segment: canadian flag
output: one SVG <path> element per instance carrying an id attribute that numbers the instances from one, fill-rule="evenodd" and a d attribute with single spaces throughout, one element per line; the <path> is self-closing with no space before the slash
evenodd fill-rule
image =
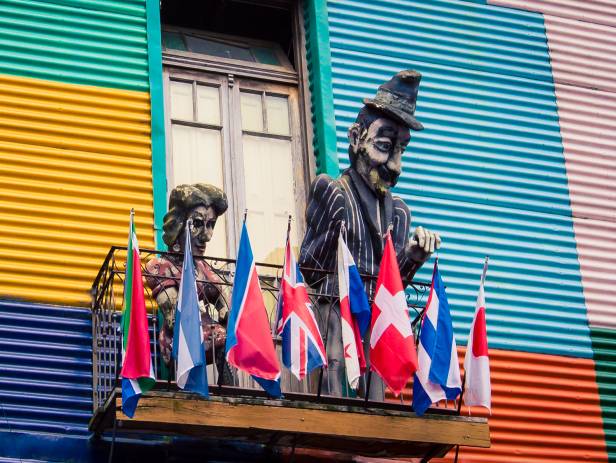
<path id="1" fill-rule="evenodd" d="M 417 356 L 407 305 L 396 256 L 391 237 L 388 233 L 380 268 L 372 311 L 370 345 L 370 355 L 371 369 L 377 373 L 397 397 L 416 370 L 418 365 Z"/>
<path id="2" fill-rule="evenodd" d="M 464 363 L 465 375 L 465 380 L 464 403 L 468 406 L 483 406 L 489 410 L 491 409 L 491 389 L 487 334 L 486 324 L 484 284 L 485 274 L 487 267 L 487 258 L 483 275 L 481 280 L 474 318 L 470 331 Z"/>

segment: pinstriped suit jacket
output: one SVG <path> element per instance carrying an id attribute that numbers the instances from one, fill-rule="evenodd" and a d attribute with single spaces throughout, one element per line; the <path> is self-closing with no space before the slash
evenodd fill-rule
<path id="1" fill-rule="evenodd" d="M 306 213 L 307 230 L 301 247 L 299 263 L 301 267 L 334 271 L 336 267 L 337 242 L 342 221 L 344 221 L 347 232 L 346 242 L 360 273 L 377 277 L 383 251 L 384 239 L 388 226 L 392 226 L 392 238 L 397 255 L 402 278 L 410 281 L 421 264 L 414 263 L 405 252 L 408 241 L 411 216 L 409 209 L 401 199 L 388 193 L 384 198 L 379 199 L 362 178 L 353 168 L 344 171 L 340 178 L 335 180 L 325 174 L 317 176 L 311 185 Z M 337 275 L 324 276 L 319 272 L 302 271 L 308 284 L 322 294 L 337 294 Z M 376 281 L 364 281 L 369 296 L 373 296 Z"/>

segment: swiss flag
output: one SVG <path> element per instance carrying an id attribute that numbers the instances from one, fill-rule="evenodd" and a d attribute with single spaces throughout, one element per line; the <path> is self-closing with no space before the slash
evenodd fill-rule
<path id="1" fill-rule="evenodd" d="M 403 287 L 396 256 L 391 237 L 388 232 L 384 253 L 381 262 L 372 311 L 370 345 L 370 355 L 371 369 L 377 373 L 397 397 L 416 370 L 418 365 L 416 350 Z"/>

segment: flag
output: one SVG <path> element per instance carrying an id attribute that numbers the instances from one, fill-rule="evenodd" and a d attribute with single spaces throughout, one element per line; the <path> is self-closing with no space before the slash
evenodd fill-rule
<path id="1" fill-rule="evenodd" d="M 396 396 L 402 391 L 408 380 L 417 369 L 417 358 L 414 340 L 403 287 L 396 256 L 391 237 L 388 231 L 387 238 L 378 276 L 374 301 L 372 309 L 370 345 L 370 354 L 371 370 L 376 371 L 388 387 L 393 391 Z"/>
<path id="2" fill-rule="evenodd" d="M 282 337 L 282 355 L 283 363 L 300 381 L 311 371 L 320 366 L 327 366 L 327 359 L 323 342 L 311 305 L 302 276 L 291 249 L 289 237 L 287 239 L 283 275 L 279 298 L 279 309 L 277 325 L 277 334 Z"/>
<path id="3" fill-rule="evenodd" d="M 195 271 L 190 240 L 190 229 L 192 223 L 190 219 L 186 225 L 185 234 L 184 258 L 175 319 L 173 342 L 173 357 L 176 363 L 176 381 L 179 388 L 188 391 L 198 393 L 205 397 L 209 397 L 209 393 L 204 341 L 195 275 Z"/>
<path id="4" fill-rule="evenodd" d="M 461 383 L 457 351 L 452 322 L 444 284 L 441 278 L 437 260 L 434 267 L 431 287 L 425 312 L 423 317 L 421 332 L 419 338 L 418 353 L 419 367 L 415 375 L 413 386 L 413 408 L 417 415 L 421 416 L 430 405 L 443 399 L 454 400 L 459 394 L 461 390 Z"/>
<path id="5" fill-rule="evenodd" d="M 464 363 L 465 379 L 464 404 L 468 406 L 482 405 L 489 410 L 491 409 L 491 395 L 490 372 L 486 324 L 484 284 L 488 261 L 486 257 L 486 259 L 478 293 L 474 318 L 470 331 Z"/>
<path id="6" fill-rule="evenodd" d="M 250 374 L 268 394 L 274 397 L 281 397 L 280 382 L 280 367 L 272 339 L 271 332 L 256 270 L 255 263 L 245 223 L 244 223 L 241 236 L 236 265 L 236 270 L 227 329 L 226 350 L 227 361 L 232 365 Z"/>
<path id="7" fill-rule="evenodd" d="M 122 368 L 120 373 L 122 380 L 122 410 L 129 418 L 133 417 L 141 394 L 150 390 L 155 385 L 155 379 L 151 357 L 150 342 L 139 253 L 139 249 L 134 224 L 134 214 L 132 210 L 130 217 L 124 292 L 124 309 L 122 317 Z"/>
<path id="8" fill-rule="evenodd" d="M 342 229 L 338 239 L 338 275 L 341 325 L 344 357 L 348 383 L 352 389 L 357 389 L 360 375 L 366 370 L 366 364 L 362 340 L 370 322 L 370 307 L 359 272 L 343 238 Z"/>

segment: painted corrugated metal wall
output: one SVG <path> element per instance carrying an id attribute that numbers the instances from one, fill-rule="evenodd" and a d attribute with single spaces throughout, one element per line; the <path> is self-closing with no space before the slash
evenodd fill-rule
<path id="1" fill-rule="evenodd" d="M 150 129 L 150 105 L 146 26 L 146 1 L 26 0 L 0 1 L 0 223 L 0 297 L 17 298 L 48 303 L 89 305 L 89 288 L 110 245 L 123 245 L 126 241 L 129 209 L 135 207 L 138 232 L 142 247 L 153 247 L 152 167 Z"/>
<path id="2" fill-rule="evenodd" d="M 554 78 L 560 124 L 570 192 L 575 234 L 596 364 L 603 413 L 606 441 L 610 461 L 616 461 L 616 391 L 615 385 L 616 358 L 614 350 L 616 335 L 616 233 L 616 113 L 616 55 L 616 7 L 612 2 L 594 1 L 568 1 L 556 0 L 544 1 L 490 0 L 490 3 L 543 13 Z"/>
<path id="3" fill-rule="evenodd" d="M 423 72 L 417 114 L 427 130 L 414 134 L 404 160 L 405 173 L 396 189 L 413 210 L 413 223 L 440 231 L 445 245 L 440 255 L 443 276 L 447 285 L 459 345 L 465 345 L 484 254 L 489 254 L 491 262 L 486 289 L 489 339 L 494 361 L 494 413 L 490 419 L 494 453 L 462 450 L 460 456 L 463 461 L 607 461 L 606 448 L 580 264 L 568 174 L 563 144 L 568 142 L 559 120 L 560 111 L 543 15 L 469 1 L 445 0 L 418 1 L 404 0 L 331 0 L 327 1 L 332 69 L 332 85 L 337 135 L 337 150 L 342 169 L 348 165 L 346 132 L 361 105 L 362 98 L 372 96 L 379 84 L 401 69 L 412 68 Z M 599 234 L 594 236 L 597 256 L 603 252 Z M 429 269 L 423 269 L 418 278 L 429 279 Z"/>
<path id="4" fill-rule="evenodd" d="M 89 310 L 63 307 L 55 307 L 23 302 L 0 301 L 0 398 L 2 409 L 0 420 L 0 433 L 29 431 L 62 434 L 69 436 L 87 436 L 87 427 L 92 411 L 92 330 Z"/>

